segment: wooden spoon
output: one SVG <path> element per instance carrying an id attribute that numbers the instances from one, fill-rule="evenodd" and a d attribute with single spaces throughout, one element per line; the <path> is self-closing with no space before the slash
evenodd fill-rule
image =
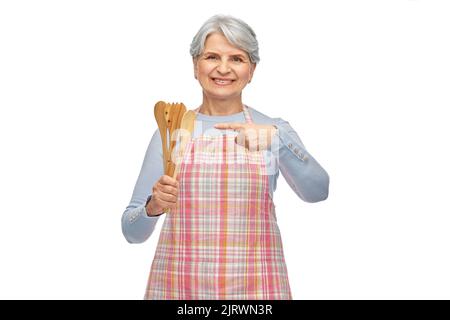
<path id="1" fill-rule="evenodd" d="M 174 168 L 174 172 L 169 172 L 169 175 L 176 179 L 180 169 L 180 164 L 184 155 L 185 150 L 188 143 L 192 138 L 194 130 L 195 124 L 196 113 L 190 110 L 185 112 L 182 118 L 181 123 L 179 128 L 180 130 L 178 135 L 179 139 L 179 147 L 177 151 L 178 157 L 176 163 L 176 167 Z M 168 207 L 163 211 L 166 213 L 170 213 L 170 209 Z"/>
<path id="2" fill-rule="evenodd" d="M 167 162 L 169 155 L 169 153 L 167 141 L 167 123 L 165 115 L 166 111 L 166 103 L 162 101 L 160 101 L 155 104 L 154 111 L 155 118 L 157 122 L 162 142 L 163 159 L 163 163 L 164 173 L 168 172 L 167 171 Z"/>
<path id="3" fill-rule="evenodd" d="M 175 103 L 173 104 L 168 104 L 165 110 L 165 114 L 169 131 L 169 150 L 167 162 L 168 162 L 167 167 L 167 175 L 172 176 L 175 169 L 175 165 L 172 160 L 172 156 L 173 150 L 176 144 L 176 138 L 174 137 L 176 130 L 180 128 L 182 118 L 186 111 L 186 108 L 183 103 Z"/>
<path id="4" fill-rule="evenodd" d="M 185 149 L 188 143 L 192 138 L 194 130 L 195 124 L 196 114 L 194 111 L 190 110 L 186 112 L 185 112 L 181 121 L 180 128 L 180 130 L 185 130 L 182 134 L 180 139 L 179 152 L 178 154 L 182 157 L 184 154 Z M 180 161 L 177 161 L 175 169 L 173 174 L 172 177 L 176 179 L 180 166 L 181 158 Z"/>
<path id="5" fill-rule="evenodd" d="M 159 128 L 162 142 L 163 156 L 163 162 L 164 174 L 172 176 L 175 166 L 172 161 L 172 151 L 175 146 L 176 141 L 173 137 L 174 132 L 180 127 L 182 117 L 186 110 L 186 107 L 181 103 L 167 103 L 163 101 L 160 101 L 156 103 L 154 111 L 156 120 Z"/>

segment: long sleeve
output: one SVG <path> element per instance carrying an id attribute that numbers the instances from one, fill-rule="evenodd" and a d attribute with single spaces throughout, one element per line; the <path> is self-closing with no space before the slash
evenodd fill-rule
<path id="1" fill-rule="evenodd" d="M 279 167 L 282 174 L 293 191 L 303 200 L 307 202 L 316 202 L 324 200 L 328 197 L 329 181 L 329 175 L 321 166 L 307 151 L 295 130 L 290 125 L 288 122 L 280 118 L 276 118 L 275 126 L 278 128 L 275 138 L 278 143 L 277 149 L 279 153 Z"/>
<path id="2" fill-rule="evenodd" d="M 268 155 L 266 161 L 271 164 L 269 176 L 271 194 L 275 191 L 278 174 L 280 170 L 286 180 L 295 193 L 303 200 L 307 202 L 318 202 L 326 199 L 328 195 L 329 178 L 327 173 L 319 164 L 306 150 L 298 135 L 288 122 L 278 118 L 270 118 L 252 109 L 251 111 L 256 123 L 271 124 L 278 128 L 275 140 L 278 141 L 278 153 L 273 160 L 274 154 Z M 141 243 L 147 240 L 151 235 L 159 217 L 149 217 L 146 212 L 145 205 L 147 199 L 151 194 L 153 185 L 163 174 L 162 145 L 159 130 L 156 130 L 148 146 L 139 176 L 136 183 L 130 203 L 122 216 L 122 231 L 127 241 L 131 243 Z M 214 124 L 220 122 L 245 122 L 244 116 L 240 114 L 227 117 L 222 117 L 207 116 L 199 114 L 203 121 L 198 123 L 198 129 L 194 133 L 194 137 L 212 129 Z"/>
<path id="3" fill-rule="evenodd" d="M 141 243 L 147 240 L 153 232 L 159 216 L 149 217 L 146 211 L 145 204 L 152 191 L 152 187 L 163 174 L 162 145 L 159 130 L 156 130 L 152 137 L 147 149 L 138 179 L 135 185 L 131 200 L 124 212 L 121 219 L 122 231 L 124 236 L 129 243 Z"/>

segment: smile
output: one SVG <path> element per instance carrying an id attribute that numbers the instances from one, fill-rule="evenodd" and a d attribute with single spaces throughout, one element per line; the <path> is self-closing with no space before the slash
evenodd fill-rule
<path id="1" fill-rule="evenodd" d="M 214 83 L 220 86 L 226 86 L 231 84 L 236 80 L 229 79 L 225 79 L 213 78 Z"/>

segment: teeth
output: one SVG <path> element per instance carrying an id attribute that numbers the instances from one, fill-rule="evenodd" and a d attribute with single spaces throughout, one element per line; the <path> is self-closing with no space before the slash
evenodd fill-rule
<path id="1" fill-rule="evenodd" d="M 215 79 L 213 80 L 218 84 L 223 84 L 221 85 L 225 84 L 229 84 L 233 81 L 229 80 L 225 80 Z"/>

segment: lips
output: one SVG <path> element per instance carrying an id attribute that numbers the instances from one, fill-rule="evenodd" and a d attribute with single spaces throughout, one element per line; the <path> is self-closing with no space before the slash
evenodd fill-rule
<path id="1" fill-rule="evenodd" d="M 234 79 L 220 78 L 212 78 L 212 80 L 213 80 L 215 84 L 222 86 L 230 85 L 231 83 L 235 81 Z"/>

